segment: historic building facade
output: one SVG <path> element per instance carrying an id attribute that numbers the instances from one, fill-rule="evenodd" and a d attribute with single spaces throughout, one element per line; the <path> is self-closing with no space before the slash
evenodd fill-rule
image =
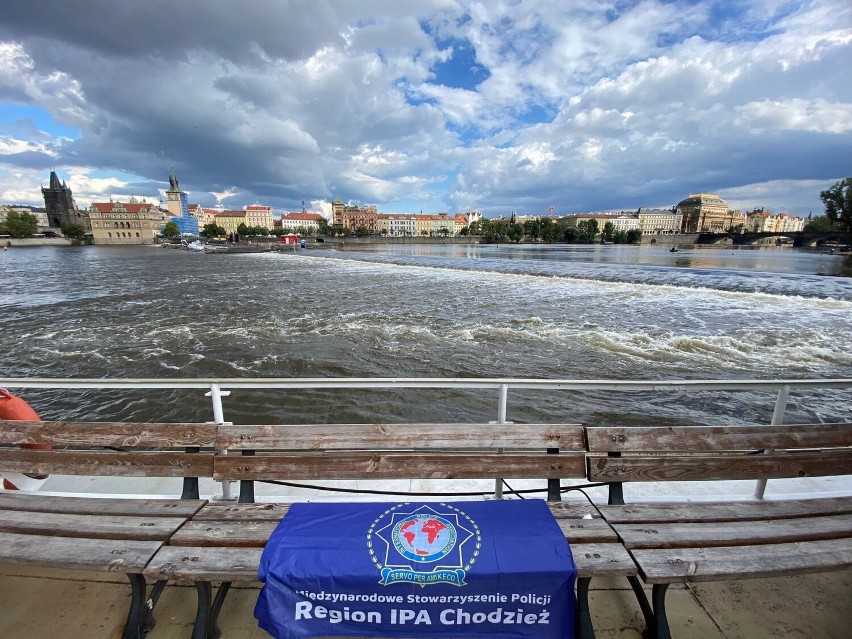
<path id="1" fill-rule="evenodd" d="M 345 205 L 338 196 L 332 203 L 332 222 L 335 227 L 341 230 L 346 230 L 353 232 L 360 228 L 364 228 L 370 233 L 378 233 L 378 213 L 376 207 L 372 205 L 368 206 L 355 206 Z"/>
<path id="2" fill-rule="evenodd" d="M 639 227 L 643 235 L 658 235 L 677 234 L 681 232 L 682 224 L 682 213 L 665 209 L 640 209 L 638 213 Z"/>
<path id="3" fill-rule="evenodd" d="M 161 208 L 158 204 L 139 202 L 132 201 L 128 203 L 117 202 L 93 203 L 89 210 L 89 217 L 94 244 L 125 245 L 152 244 L 169 217 L 169 211 Z"/>
<path id="4" fill-rule="evenodd" d="M 681 233 L 725 233 L 738 228 L 742 229 L 745 223 L 745 216 L 738 211 L 730 210 L 725 200 L 714 194 L 699 193 L 689 195 L 675 206 L 675 210 L 682 214 L 682 220 Z"/>

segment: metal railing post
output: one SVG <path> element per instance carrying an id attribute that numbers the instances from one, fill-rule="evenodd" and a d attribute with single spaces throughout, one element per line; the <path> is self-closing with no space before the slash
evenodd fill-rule
<path id="1" fill-rule="evenodd" d="M 218 384 L 210 384 L 210 390 L 204 395 L 211 398 L 214 418 L 214 422 L 221 425 L 225 424 L 222 401 L 222 397 L 230 396 L 230 391 L 222 391 Z M 226 480 L 221 482 L 222 495 L 218 498 L 225 501 L 235 500 L 231 493 L 231 487 L 230 482 Z M 219 454 L 228 455 L 228 450 L 220 450 Z"/>
<path id="2" fill-rule="evenodd" d="M 771 421 L 771 425 L 775 426 L 783 424 L 785 413 L 790 391 L 790 386 L 785 385 L 779 389 Z M 754 495 L 755 500 L 763 500 L 767 483 L 767 479 L 758 479 L 756 485 Z M 766 449 L 763 454 L 773 454 L 775 449 Z"/>
<path id="3" fill-rule="evenodd" d="M 507 384 L 501 384 L 499 388 L 498 414 L 497 419 L 497 424 L 506 424 L 507 408 L 508 386 Z M 503 479 L 498 477 L 495 481 L 495 493 L 494 495 L 496 499 L 503 499 Z M 504 449 L 498 448 L 496 453 L 502 453 Z"/>

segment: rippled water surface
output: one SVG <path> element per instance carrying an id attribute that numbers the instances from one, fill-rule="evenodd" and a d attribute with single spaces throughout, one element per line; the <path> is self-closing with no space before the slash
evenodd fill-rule
<path id="1" fill-rule="evenodd" d="M 583 379 L 759 379 L 852 377 L 852 267 L 847 257 L 794 249 L 690 249 L 670 254 L 665 248 L 604 246 L 348 245 L 287 253 L 214 255 L 152 247 L 15 248 L 1 254 L 0 326 L 5 344 L 0 376 L 79 377 L 517 377 Z M 239 391 L 225 401 L 226 418 L 236 422 L 282 423 L 475 420 L 496 418 L 496 393 L 449 391 L 327 391 Z M 729 423 L 733 420 L 769 421 L 774 393 L 625 394 L 517 391 L 509 395 L 509 419 L 598 423 Z M 210 420 L 209 402 L 198 392 L 28 391 L 27 397 L 45 419 Z M 786 421 L 827 421 L 852 418 L 849 392 L 823 391 L 793 394 Z"/>

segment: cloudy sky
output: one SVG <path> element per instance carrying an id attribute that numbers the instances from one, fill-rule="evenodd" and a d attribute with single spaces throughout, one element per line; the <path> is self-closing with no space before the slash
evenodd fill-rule
<path id="1" fill-rule="evenodd" d="M 39 188 L 53 168 L 71 186 L 79 206 L 113 197 L 160 197 L 172 165 L 192 202 L 236 208 L 259 202 L 280 210 L 317 209 L 337 196 L 352 203 L 377 205 L 380 211 L 484 211 L 488 216 L 513 211 L 535 214 L 672 206 L 690 192 L 716 192 L 737 208 L 763 207 L 803 215 L 822 212 L 818 192 L 852 173 L 852 4 L 847 0 L 416 0 L 233 0 L 29 0 L 5 3 L 0 30 L 0 203 L 43 204 Z"/>

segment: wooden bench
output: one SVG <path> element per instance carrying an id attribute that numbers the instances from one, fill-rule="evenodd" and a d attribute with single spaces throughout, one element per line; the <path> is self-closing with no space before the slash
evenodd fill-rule
<path id="1" fill-rule="evenodd" d="M 585 445 L 582 427 L 576 425 L 498 424 L 378 424 L 369 425 L 220 426 L 215 448 L 228 454 L 214 457 L 214 479 L 241 481 L 239 504 L 208 503 L 158 552 L 143 573 L 151 579 L 195 582 L 198 593 L 198 608 L 192 637 L 200 639 L 215 631 L 216 619 L 232 581 L 255 581 L 264 544 L 289 507 L 287 503 L 254 503 L 254 481 L 270 480 L 299 481 L 338 480 L 539 478 L 548 481 L 549 498 L 559 500 L 559 479 L 585 477 Z M 550 507 L 570 542 L 578 571 L 578 624 L 583 634 L 591 631 L 586 590 L 590 578 L 601 574 L 635 576 L 639 572 L 611 529 L 601 518 L 585 519 L 588 514 L 597 514 L 592 506 L 552 502 Z M 214 598 L 211 591 L 213 581 L 222 582 Z"/>
<path id="2" fill-rule="evenodd" d="M 852 474 L 852 424 L 706 427 L 587 427 L 589 480 L 611 482 L 609 505 L 598 507 L 604 519 L 611 524 L 637 563 L 644 583 L 652 585 L 651 605 L 638 579 L 630 578 L 652 637 L 670 638 L 665 606 L 666 589 L 673 583 L 758 578 L 845 569 L 852 566 L 852 497 L 763 501 L 697 503 L 693 502 L 624 504 L 623 482 L 651 482 L 790 478 Z"/>
<path id="3" fill-rule="evenodd" d="M 125 639 L 139 639 L 153 624 L 152 610 L 165 584 L 157 582 L 149 592 L 143 570 L 161 546 L 206 503 L 198 495 L 198 477 L 212 477 L 216 424 L 162 424 L 0 421 L 0 474 L 7 472 L 123 477 L 155 477 L 183 479 L 182 486 L 175 483 L 175 493 L 182 492 L 182 499 L 146 499 L 57 496 L 12 492 L 0 493 L 0 562 L 76 570 L 126 573 L 131 585 L 131 601 L 123 635 Z M 50 444 L 53 450 L 19 449 L 20 444 Z"/>

